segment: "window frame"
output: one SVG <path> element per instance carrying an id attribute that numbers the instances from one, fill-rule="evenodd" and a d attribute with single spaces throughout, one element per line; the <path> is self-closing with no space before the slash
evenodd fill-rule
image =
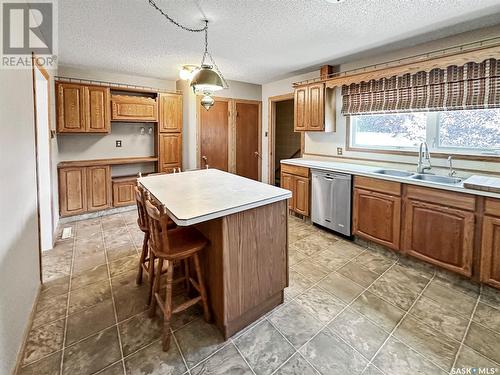
<path id="1" fill-rule="evenodd" d="M 446 157 L 451 155 L 459 159 L 465 159 L 487 161 L 500 161 L 500 148 L 489 149 L 450 147 L 439 146 L 439 116 L 441 112 L 427 112 L 426 136 L 426 140 L 432 153 L 438 156 Z M 346 150 L 351 151 L 379 153 L 409 155 L 417 155 L 417 147 L 383 146 L 372 146 L 358 145 L 355 143 L 356 135 L 354 131 L 355 127 L 355 119 L 356 115 L 346 115 Z"/>

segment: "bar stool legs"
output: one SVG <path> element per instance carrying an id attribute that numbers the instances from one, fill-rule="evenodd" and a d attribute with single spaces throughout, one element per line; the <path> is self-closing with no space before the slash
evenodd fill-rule
<path id="1" fill-rule="evenodd" d="M 210 313 L 208 305 L 208 301 L 205 287 L 202 276 L 198 253 L 195 253 L 193 256 L 197 280 L 198 290 L 200 294 L 204 313 L 204 320 L 209 323 L 210 320 Z M 191 280 L 191 283 L 195 284 L 194 280 Z"/>
<path id="2" fill-rule="evenodd" d="M 174 268 L 172 263 L 168 265 L 166 282 L 166 286 L 165 301 L 162 307 L 161 301 L 158 301 L 163 311 L 163 319 L 164 317 L 163 326 L 163 337 L 162 339 L 163 351 L 168 351 L 170 346 L 171 332 L 170 328 L 170 324 L 172 313 L 172 296 L 173 274 Z M 158 298 L 160 298 L 158 294 Z"/>
<path id="3" fill-rule="evenodd" d="M 137 277 L 136 282 L 137 285 L 141 285 L 142 283 L 143 272 L 145 263 L 149 260 L 147 259 L 148 251 L 148 239 L 149 235 L 148 233 L 144 233 L 143 245 L 142 248 L 140 260 L 139 264 L 139 268 Z"/>

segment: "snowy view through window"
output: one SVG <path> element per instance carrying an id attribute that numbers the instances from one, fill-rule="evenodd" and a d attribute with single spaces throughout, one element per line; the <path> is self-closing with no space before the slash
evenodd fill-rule
<path id="1" fill-rule="evenodd" d="M 432 149 L 454 149 L 465 152 L 469 149 L 472 153 L 485 152 L 500 152 L 500 109 L 484 109 L 480 110 L 445 111 L 441 112 L 388 114 L 351 116 L 351 147 L 357 147 L 387 149 L 414 149 L 422 142 L 426 141 Z"/>

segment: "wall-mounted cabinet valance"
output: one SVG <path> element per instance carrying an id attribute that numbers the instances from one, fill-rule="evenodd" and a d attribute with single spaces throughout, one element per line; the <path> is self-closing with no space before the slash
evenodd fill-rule
<path id="1" fill-rule="evenodd" d="M 356 83 L 342 86 L 342 114 L 359 114 L 426 111 L 434 111 L 489 108 L 500 108 L 500 60 L 491 58 L 479 63 L 475 62 L 469 62 L 461 66 L 453 65 L 443 69 L 438 68 L 428 71 L 423 71 L 412 74 L 408 73 L 403 75 L 371 80 L 366 82 Z"/>

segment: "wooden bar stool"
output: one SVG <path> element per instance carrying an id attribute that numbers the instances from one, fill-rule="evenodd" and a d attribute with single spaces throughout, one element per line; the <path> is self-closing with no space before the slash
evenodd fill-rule
<path id="1" fill-rule="evenodd" d="M 149 290 L 147 302 L 148 306 L 150 303 L 152 298 L 152 294 L 154 274 L 154 267 L 150 267 L 150 258 L 148 245 L 149 237 L 149 233 L 148 216 L 145 207 L 145 203 L 147 198 L 144 189 L 137 185 L 134 189 L 138 214 L 138 218 L 137 222 L 140 229 L 144 234 L 144 236 L 137 277 L 136 282 L 137 285 L 142 285 L 143 273 L 145 271 L 149 281 Z M 176 227 L 175 223 L 169 218 L 167 224 L 169 230 Z"/>
<path id="2" fill-rule="evenodd" d="M 202 275 L 198 253 L 208 244 L 208 240 L 196 229 L 192 227 L 178 227 L 172 230 L 167 230 L 168 216 L 161 213 L 148 199 L 145 203 L 148 218 L 150 237 L 149 243 L 150 253 L 150 264 L 154 264 L 157 257 L 153 291 L 153 299 L 150 306 L 149 314 L 151 318 L 155 316 L 157 304 L 163 313 L 164 320 L 163 327 L 163 350 L 168 351 L 170 344 L 170 322 L 172 314 L 181 312 L 201 301 L 203 308 L 205 321 L 210 321 L 210 315 L 206 291 Z M 198 291 L 199 295 L 177 306 L 172 306 L 172 285 L 186 280 L 187 285 L 191 285 Z M 197 281 L 191 277 L 187 265 L 184 276 L 176 280 L 173 279 L 174 267 L 174 261 L 184 261 L 185 266 L 191 258 L 193 260 Z M 163 267 L 166 266 L 166 289 L 164 301 L 160 294 L 160 284 Z"/>

